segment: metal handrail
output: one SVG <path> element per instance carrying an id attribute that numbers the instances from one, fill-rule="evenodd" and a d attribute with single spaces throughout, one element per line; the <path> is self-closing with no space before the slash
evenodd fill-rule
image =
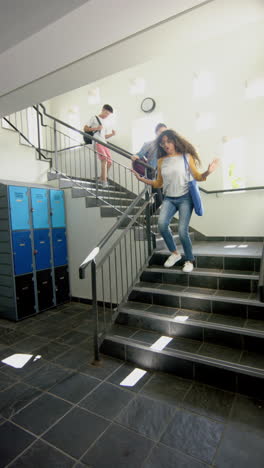
<path id="1" fill-rule="evenodd" d="M 130 212 L 137 204 L 143 197 L 144 194 L 148 192 L 148 188 L 146 186 L 143 190 L 133 201 L 122 215 L 98 244 L 88 255 L 85 259 L 81 264 L 79 268 L 79 278 L 84 280 L 85 276 L 85 271 L 89 264 L 93 261 L 100 251 L 112 236 L 117 229 L 121 226 L 123 221 L 128 217 Z M 134 220 L 135 216 L 137 220 L 138 215 L 134 215 L 133 220 Z M 143 211 L 139 208 L 140 214 Z"/>
<path id="2" fill-rule="evenodd" d="M 263 248 L 261 261 L 260 270 L 260 274 L 258 286 L 259 292 L 259 297 L 261 302 L 264 302 L 264 242 L 263 244 Z"/>
<path id="3" fill-rule="evenodd" d="M 53 158 L 49 158 L 44 155 L 39 148 L 38 148 L 32 143 L 30 141 L 20 130 L 5 117 L 3 117 L 3 121 L 4 119 L 8 124 L 9 125 L 23 138 L 26 142 L 38 152 L 43 158 L 51 163 L 52 159 Z"/>
<path id="4" fill-rule="evenodd" d="M 105 143 L 98 139 L 93 136 L 89 135 L 89 138 L 93 141 L 109 148 L 110 149 L 114 150 L 115 152 L 128 159 L 131 159 L 132 154 L 125 150 L 109 142 Z M 41 102 L 38 106 L 42 107 L 44 114 L 55 122 L 72 130 L 78 133 L 83 136 L 86 136 L 86 132 L 80 131 L 82 130 L 77 129 L 69 124 L 60 120 L 60 119 L 54 117 L 47 113 L 45 107 Z M 152 166 L 146 163 L 141 160 L 137 161 L 143 166 L 149 170 L 153 170 Z"/>

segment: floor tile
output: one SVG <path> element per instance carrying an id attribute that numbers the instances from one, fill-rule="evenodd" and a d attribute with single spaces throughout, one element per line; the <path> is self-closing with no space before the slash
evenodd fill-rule
<path id="1" fill-rule="evenodd" d="M 44 344 L 39 347 L 35 351 L 37 354 L 42 356 L 42 358 L 48 361 L 52 361 L 60 356 L 60 355 L 69 350 L 69 346 L 54 341 L 50 341 L 46 344 Z"/>
<path id="2" fill-rule="evenodd" d="M 11 386 L 17 382 L 17 379 L 11 376 L 9 376 L 1 372 L 0 373 L 0 392 L 1 392 Z"/>
<path id="3" fill-rule="evenodd" d="M 160 374 L 155 374 L 151 379 L 142 389 L 140 393 L 150 397 L 154 399 L 163 401 L 163 402 L 177 406 L 180 405 L 186 393 L 192 385 L 192 382 L 172 375 Z"/>
<path id="4" fill-rule="evenodd" d="M 83 375 L 78 373 L 74 373 L 66 376 L 63 380 L 54 386 L 50 389 L 50 393 L 51 393 L 61 398 L 69 401 L 75 403 L 77 403 L 96 387 L 100 384 L 99 380 L 89 376 Z"/>
<path id="5" fill-rule="evenodd" d="M 23 340 L 23 339 L 27 338 L 28 335 L 27 335 L 21 331 L 17 330 L 8 329 L 4 329 L 2 328 L 0 332 L 0 343 L 4 345 L 11 346 L 12 346 L 19 341 Z"/>
<path id="6" fill-rule="evenodd" d="M 131 468 L 140 468 L 148 455 L 154 443 L 148 439 L 137 434 L 118 425 L 114 424 L 108 428 L 106 432 L 102 436 L 95 444 L 85 455 L 82 459 L 82 461 L 93 467 L 100 468 L 120 467 Z"/>
<path id="7" fill-rule="evenodd" d="M 197 352 L 201 346 L 201 342 L 197 340 L 193 340 L 185 338 L 174 338 L 166 347 L 166 349 L 175 349 L 181 351 L 193 353 Z"/>
<path id="8" fill-rule="evenodd" d="M 178 451 L 172 449 L 166 446 L 160 444 L 156 446 L 153 450 L 145 463 L 144 462 L 143 468 L 205 468 L 208 466 L 203 463 L 188 456 Z"/>
<path id="9" fill-rule="evenodd" d="M 3 468 L 9 463 L 30 445 L 34 441 L 34 437 L 28 433 L 21 429 L 16 426 L 10 422 L 7 422 L 0 426 L 0 455 L 1 453 L 0 462 L 0 468 Z"/>
<path id="10" fill-rule="evenodd" d="M 29 384 L 42 390 L 48 390 L 57 383 L 66 379 L 71 373 L 71 372 L 59 366 L 57 366 L 52 363 L 46 363 L 42 368 L 34 372 L 24 379 L 24 382 Z"/>
<path id="11" fill-rule="evenodd" d="M 84 335 L 84 334 L 74 330 L 72 330 L 63 335 L 58 338 L 58 342 L 60 342 L 60 343 L 72 346 L 78 345 L 80 344 L 87 339 L 86 335 Z"/>
<path id="12" fill-rule="evenodd" d="M 45 337 L 41 337 L 33 335 L 32 335 L 13 345 L 13 348 L 17 351 L 15 352 L 24 353 L 31 353 L 37 349 L 41 346 L 41 344 L 45 345 L 48 341 Z"/>
<path id="13" fill-rule="evenodd" d="M 22 379 L 26 378 L 35 371 L 38 370 L 45 365 L 46 361 L 40 357 L 40 359 L 37 355 L 29 353 L 27 357 L 28 357 L 28 361 L 21 367 L 15 367 L 12 365 L 4 364 L 1 368 L 1 372 L 5 373 L 5 374 L 18 379 Z M 16 358 L 15 354 L 16 355 L 26 354 L 24 353 L 17 353 L 13 350 L 9 350 L 8 356 L 5 357 L 11 357 Z M 18 358 L 20 357 L 19 355 Z"/>
<path id="14" fill-rule="evenodd" d="M 208 464 L 212 463 L 218 445 L 224 428 L 223 424 L 211 420 L 204 417 L 193 414 L 183 410 L 178 410 L 176 413 L 172 421 L 163 436 L 161 440 L 162 443 L 196 458 Z"/>
<path id="15" fill-rule="evenodd" d="M 80 367 L 79 372 L 95 377 L 101 380 L 103 380 L 110 376 L 110 375 L 123 365 L 123 361 L 109 357 L 105 355 L 101 355 L 101 361 L 99 365 L 93 365 L 88 363 L 84 364 Z"/>
<path id="16" fill-rule="evenodd" d="M 0 393 L 0 414 L 5 417 L 9 418 L 16 414 L 20 410 L 37 398 L 37 397 L 41 395 L 41 391 L 37 389 L 27 385 L 19 381 L 18 383 Z"/>
<path id="17" fill-rule="evenodd" d="M 91 363 L 93 360 L 93 351 L 89 350 L 85 351 L 85 350 L 78 347 L 73 347 L 75 348 L 71 348 L 67 351 L 52 361 L 66 368 L 72 369 L 75 370 L 79 370 L 81 366 L 82 366 L 87 363 Z"/>
<path id="18" fill-rule="evenodd" d="M 230 417 L 230 421 L 235 425 L 237 425 L 241 428 L 246 431 L 259 432 L 264 436 L 264 400 L 258 400 L 251 398 L 246 397 L 237 394 L 233 405 Z"/>
<path id="19" fill-rule="evenodd" d="M 10 468 L 49 468 L 69 468 L 73 467 L 75 462 L 71 459 L 54 448 L 50 446 L 41 440 L 38 440 L 20 457 L 13 463 L 12 463 Z"/>
<path id="20" fill-rule="evenodd" d="M 152 376 L 152 374 L 150 371 L 146 371 L 144 375 L 138 382 L 131 386 L 131 384 L 124 384 L 120 385 L 124 379 L 125 379 L 138 367 L 135 365 L 127 364 L 123 364 L 122 366 L 117 369 L 117 371 L 112 374 L 107 380 L 108 381 L 112 383 L 132 391 L 134 392 L 138 392 Z"/>
<path id="21" fill-rule="evenodd" d="M 93 391 L 83 400 L 78 405 L 90 411 L 109 419 L 114 419 L 120 412 L 129 402 L 135 396 L 134 393 L 124 390 L 113 385 L 109 383 L 104 382 Z"/>
<path id="22" fill-rule="evenodd" d="M 105 420 L 87 411 L 76 407 L 61 420 L 43 436 L 45 440 L 67 453 L 76 458 L 80 458 L 89 447 L 100 435 L 107 427 L 110 424 Z"/>
<path id="23" fill-rule="evenodd" d="M 121 424 L 142 434 L 156 441 L 158 441 L 162 433 L 170 421 L 174 414 L 175 410 L 173 406 L 141 396 L 137 396 L 134 400 L 131 401 L 127 408 L 123 410 L 121 414 L 117 417 L 116 421 Z"/>
<path id="24" fill-rule="evenodd" d="M 38 435 L 42 434 L 45 431 L 61 417 L 71 408 L 70 404 L 55 397 L 47 394 L 43 394 L 42 396 L 18 413 L 13 419 L 16 423 L 34 433 Z"/>
<path id="25" fill-rule="evenodd" d="M 229 424 L 225 432 L 219 448 L 213 465 L 217 468 L 247 468 L 251 467 L 258 468 L 263 468 L 264 452 L 263 436 L 253 432 L 241 430 L 235 425 Z"/>
<path id="26" fill-rule="evenodd" d="M 225 421 L 229 416 L 234 398 L 234 394 L 215 388 L 200 384 L 195 383 L 191 389 L 187 394 L 183 402 L 183 406 L 188 409 L 194 412 L 202 415 L 207 416 L 213 419 L 221 421 Z"/>

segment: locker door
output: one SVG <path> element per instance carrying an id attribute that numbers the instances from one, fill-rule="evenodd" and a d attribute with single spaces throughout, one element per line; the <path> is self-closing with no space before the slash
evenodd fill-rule
<path id="1" fill-rule="evenodd" d="M 30 231 L 12 231 L 13 250 L 13 254 L 15 275 L 19 275 L 32 272 L 33 268 L 32 247 L 30 235 Z"/>
<path id="2" fill-rule="evenodd" d="M 34 284 L 33 279 L 33 274 L 21 276 L 15 278 L 16 284 L 16 291 L 17 311 L 18 319 L 20 319 L 33 314 L 36 313 L 35 304 Z"/>
<path id="3" fill-rule="evenodd" d="M 49 228 L 49 221 L 48 198 L 48 192 L 46 189 L 38 188 L 31 188 L 32 209 L 33 217 L 33 225 L 34 229 Z"/>
<path id="4" fill-rule="evenodd" d="M 47 269 L 51 267 L 51 250 L 50 243 L 49 230 L 47 229 L 42 229 L 38 230 L 34 230 L 34 250 L 36 265 L 36 270 L 42 270 Z"/>
<path id="5" fill-rule="evenodd" d="M 28 187 L 16 186 L 9 186 L 9 194 L 11 217 L 11 224 L 12 230 L 25 230 L 30 229 L 29 206 L 28 191 Z"/>
<path id="6" fill-rule="evenodd" d="M 54 259 L 54 267 L 64 265 L 68 263 L 67 256 L 66 232 L 66 228 L 57 228 L 52 230 L 53 251 Z"/>
<path id="7" fill-rule="evenodd" d="M 65 227 L 65 219 L 64 198 L 64 192 L 61 190 L 55 190 L 51 189 L 50 192 L 50 202 L 51 206 L 52 222 L 52 227 Z"/>
<path id="8" fill-rule="evenodd" d="M 56 296 L 56 301 L 57 305 L 65 302 L 69 300 L 70 299 L 69 286 L 69 276 L 67 266 L 62 266 L 64 267 L 59 267 L 55 268 L 55 274 Z"/>
<path id="9" fill-rule="evenodd" d="M 38 299 L 38 303 L 39 311 L 42 311 L 51 307 L 55 305 L 53 301 L 53 286 L 52 281 L 51 270 L 49 269 L 37 272 L 37 283 Z"/>

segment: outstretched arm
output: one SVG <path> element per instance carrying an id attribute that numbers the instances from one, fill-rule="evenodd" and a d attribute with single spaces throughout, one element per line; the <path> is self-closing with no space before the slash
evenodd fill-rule
<path id="1" fill-rule="evenodd" d="M 190 156 L 189 163 L 190 169 L 193 176 L 195 180 L 201 181 L 205 181 L 209 175 L 215 171 L 218 167 L 220 162 L 220 160 L 216 158 L 209 164 L 207 171 L 203 172 L 205 173 L 200 173 L 197 169 L 195 165 L 194 160 L 192 156 Z"/>

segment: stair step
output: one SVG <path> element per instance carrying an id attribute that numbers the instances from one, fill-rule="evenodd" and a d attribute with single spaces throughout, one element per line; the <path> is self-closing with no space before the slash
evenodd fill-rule
<path id="1" fill-rule="evenodd" d="M 131 327 L 139 327 L 143 329 L 159 332 L 174 337 L 192 338 L 193 339 L 218 344 L 224 346 L 230 346 L 251 351 L 258 351 L 259 348 L 264 350 L 264 320 L 256 320 L 212 313 L 169 307 L 129 302 L 120 305 L 118 309 L 119 313 L 117 323 Z"/>
<path id="2" fill-rule="evenodd" d="M 248 394 L 253 392 L 255 396 L 263 397 L 264 387 L 264 355 L 257 355 L 257 360 L 255 353 L 243 352 L 237 349 L 205 343 L 198 343 L 193 340 L 178 338 L 172 339 L 164 349 L 158 350 L 156 341 L 161 338 L 160 334 L 142 331 L 131 330 L 131 336 L 122 335 L 122 330 L 119 325 L 117 332 L 113 331 L 107 334 L 101 348 L 103 353 L 134 363 L 138 367 L 175 374 L 181 377 L 187 378 L 219 387 L 230 391 Z"/>
<path id="3" fill-rule="evenodd" d="M 252 272 L 245 272 L 237 270 L 227 270 L 204 268 L 196 268 L 189 274 L 184 273 L 179 266 L 170 268 L 169 269 L 162 266 L 151 266 L 142 273 L 141 278 L 142 281 L 161 283 L 165 283 L 197 287 L 201 287 L 224 290 L 233 290 L 245 292 L 256 292 L 258 287 L 259 274 Z"/>
<path id="4" fill-rule="evenodd" d="M 129 296 L 129 301 L 142 302 L 149 304 L 161 305 L 190 310 L 196 310 L 202 312 L 236 316 L 253 319 L 264 316 L 264 303 L 259 301 L 256 293 L 245 293 L 238 291 L 217 290 L 206 288 L 187 287 L 178 285 L 141 282 L 134 286 Z"/>
<path id="5" fill-rule="evenodd" d="M 223 252 L 219 251 L 219 253 L 215 252 L 212 248 L 211 254 L 206 254 L 201 250 L 199 248 L 196 243 L 193 243 L 193 253 L 195 257 L 195 266 L 198 268 L 205 268 L 225 270 L 233 270 L 259 272 L 260 268 L 261 252 L 258 257 L 257 255 L 246 255 L 240 256 L 229 253 L 223 249 Z M 150 265 L 160 266 L 164 264 L 170 253 L 169 251 L 164 249 L 160 251 L 155 251 L 150 261 Z M 178 263 L 179 267 L 184 261 Z M 183 252 L 180 247 L 180 251 L 183 255 Z"/>

